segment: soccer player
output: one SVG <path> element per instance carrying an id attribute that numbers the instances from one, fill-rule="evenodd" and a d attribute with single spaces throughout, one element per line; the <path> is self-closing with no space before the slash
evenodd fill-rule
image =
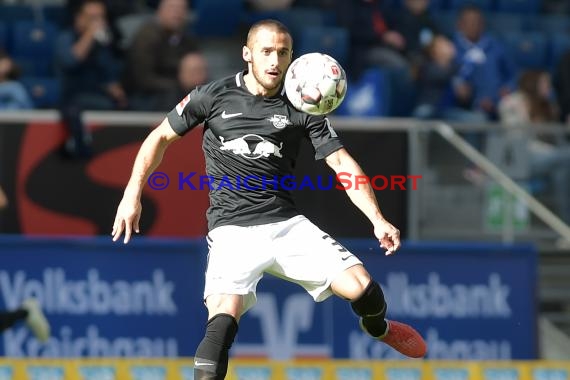
<path id="1" fill-rule="evenodd" d="M 423 357 L 427 349 L 424 340 L 412 327 L 386 319 L 387 306 L 380 286 L 368 273 L 360 260 L 297 211 L 290 195 L 276 180 L 270 183 L 251 180 L 248 185 L 256 190 L 226 186 L 210 191 L 210 206 L 207 213 L 209 254 L 204 293 L 208 316 L 205 334 L 195 353 L 195 379 L 224 379 L 227 371 L 229 350 L 237 333 L 239 318 L 256 303 L 256 287 L 265 271 L 300 285 L 319 303 L 334 294 L 348 301 L 360 320 L 361 328 L 371 336 L 384 342 L 403 354 L 415 358 Z M 292 38 L 286 27 L 277 21 L 263 20 L 251 26 L 242 54 L 248 68 L 232 76 L 198 87 L 179 103 L 144 141 L 136 157 L 130 179 L 118 208 L 112 231 L 113 241 L 117 241 L 124 232 L 124 244 L 128 243 L 133 232 L 139 233 L 139 222 L 141 214 L 141 195 L 145 183 L 152 172 L 159 164 L 168 145 L 203 123 L 203 149 L 206 160 L 206 172 L 217 181 L 226 178 L 250 177 L 278 178 L 291 175 L 302 138 L 308 138 L 314 147 L 316 159 L 323 159 L 337 173 L 348 172 L 354 175 L 364 175 L 363 171 L 346 150 L 325 116 L 312 116 L 295 110 L 284 93 L 283 78 L 292 59 Z M 370 186 L 346 189 L 351 200 L 370 220 L 379 243 L 392 255 L 400 246 L 399 231 L 384 218 Z"/>

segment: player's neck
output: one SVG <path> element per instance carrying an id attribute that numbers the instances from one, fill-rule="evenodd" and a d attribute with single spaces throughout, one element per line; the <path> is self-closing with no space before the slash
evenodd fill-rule
<path id="1" fill-rule="evenodd" d="M 256 96 L 270 97 L 274 96 L 279 92 L 280 88 L 278 87 L 272 90 L 269 90 L 264 87 L 258 82 L 250 71 L 242 77 L 244 81 L 245 86 L 250 93 Z"/>

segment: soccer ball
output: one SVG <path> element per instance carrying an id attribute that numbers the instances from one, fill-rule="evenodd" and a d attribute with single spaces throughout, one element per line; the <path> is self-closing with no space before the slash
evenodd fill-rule
<path id="1" fill-rule="evenodd" d="M 288 98 L 294 107 L 298 110 L 313 115 L 322 115 L 327 114 L 333 111 L 341 104 L 345 97 L 347 89 L 346 73 L 340 64 L 333 58 L 328 55 L 320 53 L 309 53 L 299 57 L 291 63 L 285 77 L 285 90 Z"/>

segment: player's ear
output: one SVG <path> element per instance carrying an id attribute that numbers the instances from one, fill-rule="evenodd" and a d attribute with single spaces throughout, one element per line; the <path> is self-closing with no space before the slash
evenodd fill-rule
<path id="1" fill-rule="evenodd" d="M 251 51 L 247 46 L 243 46 L 242 50 L 242 54 L 243 60 L 249 63 L 250 61 L 251 63 Z"/>

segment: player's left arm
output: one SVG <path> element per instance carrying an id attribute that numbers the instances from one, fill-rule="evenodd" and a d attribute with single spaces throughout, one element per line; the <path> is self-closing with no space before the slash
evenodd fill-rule
<path id="1" fill-rule="evenodd" d="M 374 228 L 374 232 L 381 245 L 387 250 L 386 255 L 394 253 L 400 246 L 400 234 L 399 230 L 386 220 L 381 211 L 372 187 L 368 181 L 361 181 L 356 187 L 355 178 L 367 178 L 365 174 L 360 166 L 347 151 L 345 148 L 341 148 L 326 156 L 325 161 L 338 175 L 341 173 L 348 173 L 351 182 L 350 186 L 344 186 L 347 194 L 351 200 L 368 218 L 371 222 Z"/>

